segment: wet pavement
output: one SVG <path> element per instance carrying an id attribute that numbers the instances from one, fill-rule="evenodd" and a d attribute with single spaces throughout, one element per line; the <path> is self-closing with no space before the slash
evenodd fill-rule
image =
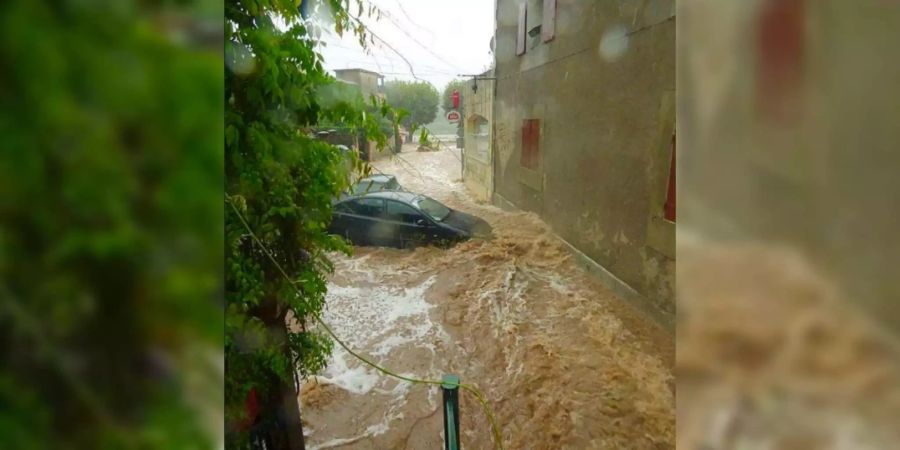
<path id="1" fill-rule="evenodd" d="M 460 376 L 463 382 L 477 385 L 484 393 L 502 428 L 505 449 L 675 448 L 674 337 L 634 311 L 577 266 L 561 242 L 533 214 L 508 212 L 472 200 L 461 183 L 459 151 L 418 152 L 408 145 L 400 156 L 374 162 L 376 169 L 395 175 L 408 190 L 424 193 L 456 209 L 482 217 L 493 226 L 495 239 L 468 241 L 449 249 L 421 248 L 412 251 L 377 248 L 357 248 L 352 257 L 335 257 L 336 271 L 330 283 L 324 320 L 353 348 L 402 375 L 436 379 L 449 372 Z M 308 449 L 440 449 L 444 443 L 439 387 L 412 384 L 379 375 L 337 346 L 326 371 L 303 386 L 301 400 Z M 461 437 L 463 449 L 493 449 L 490 426 L 478 402 L 464 391 L 461 395 Z"/>

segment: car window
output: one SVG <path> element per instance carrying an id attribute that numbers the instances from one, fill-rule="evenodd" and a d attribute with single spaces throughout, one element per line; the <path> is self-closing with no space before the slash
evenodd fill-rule
<path id="1" fill-rule="evenodd" d="M 424 218 L 420 212 L 405 204 L 397 201 L 387 201 L 386 217 L 390 220 L 413 224 L 417 221 Z"/>
<path id="2" fill-rule="evenodd" d="M 351 206 L 355 213 L 361 215 L 373 217 L 380 217 L 384 211 L 384 202 L 382 199 L 374 198 L 363 198 L 353 201 Z"/>
<path id="3" fill-rule="evenodd" d="M 422 196 L 417 201 L 417 206 L 436 221 L 441 221 L 449 215 L 451 210 L 442 204 L 428 197 Z"/>
<path id="4" fill-rule="evenodd" d="M 353 212 L 348 203 L 339 203 L 334 206 L 334 210 L 335 212 L 346 213 L 353 213 Z"/>
<path id="5" fill-rule="evenodd" d="M 353 186 L 352 191 L 355 194 L 360 194 L 370 192 L 377 192 L 382 190 L 382 183 L 375 181 L 369 180 L 365 180 L 367 181 L 362 181 Z"/>

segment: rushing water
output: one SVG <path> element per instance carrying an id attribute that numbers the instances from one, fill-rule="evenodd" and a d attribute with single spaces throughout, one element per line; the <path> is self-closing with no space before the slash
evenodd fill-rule
<path id="1" fill-rule="evenodd" d="M 353 348 L 402 375 L 438 379 L 447 372 L 459 375 L 463 382 L 477 385 L 485 394 L 503 430 L 505 449 L 675 448 L 674 339 L 628 307 L 583 272 L 571 259 L 564 247 L 533 214 L 505 212 L 492 206 L 474 202 L 461 184 L 459 155 L 453 150 L 434 152 L 404 151 L 399 157 L 374 163 L 379 170 L 396 175 L 403 186 L 490 221 L 495 233 L 492 241 L 473 240 L 448 249 L 422 248 L 411 251 L 358 247 L 351 258 L 336 257 L 336 274 L 330 282 L 325 320 Z M 437 449 L 443 446 L 439 388 L 411 384 L 380 375 L 337 346 L 326 371 L 304 385 L 301 397 L 308 446 L 313 449 Z M 461 395 L 461 440 L 466 449 L 492 449 L 490 426 L 479 404 L 464 391 Z"/>

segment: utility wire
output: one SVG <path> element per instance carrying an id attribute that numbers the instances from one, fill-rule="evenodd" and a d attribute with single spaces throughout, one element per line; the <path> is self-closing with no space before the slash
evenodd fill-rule
<path id="1" fill-rule="evenodd" d="M 423 44 L 417 39 L 405 30 L 402 26 L 397 23 L 389 13 L 384 14 L 388 19 L 391 24 L 409 38 L 420 47 L 440 61 L 442 62 L 455 71 L 459 71 L 458 67 L 456 64 L 448 62 L 448 61 L 433 51 L 427 46 Z"/>
<path id="2" fill-rule="evenodd" d="M 400 0 L 396 0 L 397 5 L 402 13 L 408 21 L 418 28 L 430 34 L 433 42 L 434 39 L 434 33 L 430 30 L 419 25 L 410 17 Z"/>
<path id="3" fill-rule="evenodd" d="M 426 71 L 440 72 L 441 74 L 450 75 L 455 75 L 460 71 L 455 68 L 451 71 L 445 68 L 422 64 L 416 64 L 417 67 Z M 350 47 L 332 43 L 326 43 L 325 47 L 333 47 L 348 50 L 361 52 L 366 56 L 375 56 L 374 53 L 367 52 L 363 49 Z M 380 55 L 379 57 L 384 60 L 399 62 L 403 62 L 402 59 L 384 55 Z"/>
<path id="4" fill-rule="evenodd" d="M 442 381 L 408 377 L 397 373 L 375 363 L 354 351 L 338 337 L 330 327 L 315 313 L 310 313 L 316 321 L 346 352 L 385 375 L 415 384 L 435 385 L 440 386 L 446 384 Z M 254 241 L 270 260 L 285 279 L 292 287 L 297 295 L 302 295 L 300 290 L 274 257 L 268 247 L 263 244 L 243 216 L 233 201 L 232 196 L 226 193 L 226 199 L 237 217 Z M 472 385 L 457 382 L 456 386 L 470 393 L 478 400 L 485 412 L 491 424 L 496 448 L 503 450 L 502 439 L 502 434 L 491 409 L 480 390 Z"/>

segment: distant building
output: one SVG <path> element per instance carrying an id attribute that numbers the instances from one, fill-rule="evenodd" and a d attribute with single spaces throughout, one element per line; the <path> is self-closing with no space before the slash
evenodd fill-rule
<path id="1" fill-rule="evenodd" d="M 490 143 L 486 152 L 475 142 L 466 144 L 468 183 L 480 196 L 485 184 L 491 185 L 494 204 L 536 212 L 575 250 L 581 261 L 614 291 L 668 326 L 674 324 L 675 228 L 674 152 L 675 110 L 675 1 L 651 0 L 636 2 L 524 0 L 497 0 L 494 82 L 479 83 L 479 95 L 493 88 L 493 115 L 466 110 L 473 137 L 484 133 L 485 123 Z M 480 174 L 484 154 L 492 164 L 490 174 Z"/>
<path id="2" fill-rule="evenodd" d="M 380 99 L 386 98 L 384 91 L 384 76 L 376 72 L 360 68 L 351 68 L 347 69 L 339 69 L 335 70 L 335 76 L 341 83 L 355 87 L 367 102 L 370 95 L 374 95 Z M 375 143 L 367 140 L 363 137 L 355 137 L 358 144 L 354 146 L 359 149 L 360 155 L 364 160 L 369 161 L 375 156 L 373 153 L 376 148 Z"/>
<path id="3" fill-rule="evenodd" d="M 351 68 L 349 69 L 341 69 L 335 70 L 335 77 L 344 82 L 358 86 L 365 99 L 368 99 L 369 95 L 374 94 L 380 98 L 384 98 L 384 76 L 376 72 L 359 68 Z"/>

